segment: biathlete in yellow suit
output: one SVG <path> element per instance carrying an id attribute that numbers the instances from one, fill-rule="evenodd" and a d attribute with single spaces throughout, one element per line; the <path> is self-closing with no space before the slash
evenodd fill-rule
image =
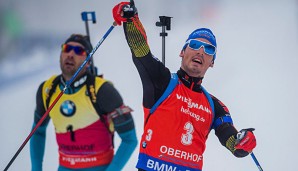
<path id="1" fill-rule="evenodd" d="M 32 137 L 30 143 L 32 171 L 42 171 L 42 166 L 45 147 L 46 128 L 51 118 L 55 128 L 57 142 L 59 149 L 59 171 L 67 171 L 71 170 L 86 171 L 114 171 L 122 169 L 130 157 L 136 146 L 137 141 L 134 123 L 131 113 L 132 110 L 127 106 L 125 106 L 120 95 L 110 82 L 100 77 L 90 74 L 87 69 L 89 63 L 80 73 L 75 81 L 65 92 L 51 111 L 49 115 L 43 123 Z M 92 46 L 86 36 L 73 34 L 66 41 L 62 46 L 60 59 L 60 63 L 62 74 L 58 76 L 53 76 L 39 86 L 36 97 L 36 107 L 34 117 L 33 128 L 45 112 L 50 104 L 55 100 L 58 95 L 65 86 L 65 82 L 69 80 L 86 58 L 87 54 L 92 50 Z M 114 130 L 118 133 L 121 139 L 121 143 L 116 152 L 114 150 L 113 140 Z"/>

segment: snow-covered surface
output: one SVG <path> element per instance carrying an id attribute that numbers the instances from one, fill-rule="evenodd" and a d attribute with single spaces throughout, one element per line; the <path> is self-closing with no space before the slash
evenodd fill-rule
<path id="1" fill-rule="evenodd" d="M 174 72 L 180 67 L 180 59 L 178 55 L 184 41 L 190 32 L 198 27 L 209 27 L 214 31 L 218 42 L 218 52 L 214 67 L 208 71 L 203 83 L 209 91 L 224 102 L 229 108 L 237 129 L 252 127 L 256 128 L 255 133 L 258 145 L 254 152 L 264 170 L 277 171 L 281 170 L 288 171 L 297 170 L 295 164 L 298 152 L 296 126 L 298 83 L 297 79 L 298 67 L 297 49 L 298 45 L 298 8 L 296 0 L 274 1 L 265 0 L 261 2 L 257 0 L 239 2 L 226 0 L 220 1 L 215 0 L 206 2 L 194 0 L 183 1 L 173 0 L 158 1 L 160 0 L 140 1 L 135 1 L 148 36 L 150 46 L 153 53 L 161 59 L 161 39 L 159 35 L 161 28 L 156 27 L 155 23 L 160 15 L 172 16 L 172 29 L 166 39 L 166 65 Z M 53 74 L 60 74 L 59 63 L 59 44 L 54 48 L 50 49 L 42 48 L 35 48 L 25 55 L 19 54 L 16 58 L 2 60 L 0 64 L 0 115 L 0 149 L 1 153 L 0 162 L 0 168 L 4 169 L 14 154 L 29 134 L 31 129 L 35 104 L 35 94 L 39 84 Z M 62 1 L 55 0 L 46 2 L 31 0 L 19 1 L 15 4 L 25 23 L 25 31 L 32 33 L 42 33 L 50 35 L 68 35 L 74 32 L 85 33 L 84 25 L 80 18 L 80 12 L 91 10 L 96 11 L 98 24 L 90 25 L 91 39 L 94 45 L 99 41 L 112 22 L 111 8 L 119 1 L 85 1 L 75 2 L 70 0 Z M 122 28 L 117 26 L 111 33 L 96 53 L 94 59 L 100 73 L 104 73 L 104 77 L 112 81 L 123 97 L 126 104 L 134 109 L 133 114 L 137 128 L 138 139 L 140 139 L 143 127 L 142 98 L 142 88 L 139 76 L 132 62 L 129 49 L 126 44 Z M 250 156 L 242 159 L 235 158 L 229 151 L 222 147 L 212 131 L 209 136 L 203 169 L 209 171 L 224 170 L 222 171 L 258 170 Z M 44 171 L 50 171 L 57 170 L 58 158 L 53 125 L 50 122 L 47 132 L 47 138 L 44 162 Z M 29 144 L 28 143 L 9 169 L 10 171 L 30 170 Z M 138 148 L 133 154 L 123 171 L 136 170 L 135 165 L 137 160 Z M 116 146 L 119 142 L 119 138 L 115 136 Z"/>

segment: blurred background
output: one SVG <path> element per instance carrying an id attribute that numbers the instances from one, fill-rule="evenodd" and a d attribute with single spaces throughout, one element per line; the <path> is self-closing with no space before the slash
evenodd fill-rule
<path id="1" fill-rule="evenodd" d="M 173 73 L 179 69 L 181 60 L 179 53 L 189 33 L 200 27 L 209 27 L 217 37 L 218 51 L 214 68 L 209 69 L 204 79 L 203 84 L 206 89 L 221 100 L 228 106 L 237 129 L 254 127 L 258 145 L 254 152 L 260 163 L 265 171 L 295 171 L 298 151 L 297 142 L 296 122 L 298 111 L 297 107 L 298 85 L 297 77 L 298 69 L 298 0 L 255 0 L 247 1 L 225 0 L 154 0 L 146 1 L 134 0 L 139 12 L 139 16 L 146 30 L 151 50 L 155 56 L 161 59 L 162 51 L 161 27 L 156 27 L 155 23 L 159 20 L 159 16 L 173 16 L 171 28 L 166 39 L 166 65 Z M 86 34 L 85 25 L 81 18 L 81 11 L 95 11 L 97 20 L 96 24 L 89 23 L 91 41 L 95 46 L 111 25 L 113 21 L 111 10 L 120 1 L 112 0 L 75 0 L 53 0 L 49 1 L 27 0 L 0 0 L 0 112 L 1 116 L 0 123 L 0 168 L 4 169 L 17 150 L 29 134 L 32 126 L 36 92 L 40 83 L 54 74 L 60 74 L 59 62 L 60 46 L 72 33 L 79 33 Z M 142 88 L 140 79 L 131 59 L 131 55 L 121 26 L 115 28 L 96 52 L 94 56 L 95 64 L 106 79 L 111 80 L 124 99 L 125 103 L 134 109 L 133 115 L 136 123 L 138 139 L 140 139 L 143 127 L 142 96 Z M 203 169 L 209 171 L 233 171 L 246 170 L 253 171 L 258 169 L 250 156 L 240 159 L 236 158 L 220 144 L 213 131 L 211 131 L 207 144 Z M 50 171 L 57 170 L 58 162 L 57 147 L 53 125 L 50 123 L 47 130 L 46 150 L 44 160 L 44 171 Z M 31 169 L 28 143 L 8 170 L 15 171 L 27 171 Z M 124 169 L 126 171 L 135 170 L 138 152 L 138 147 Z M 119 142 L 119 136 L 115 135 L 116 147 Z"/>

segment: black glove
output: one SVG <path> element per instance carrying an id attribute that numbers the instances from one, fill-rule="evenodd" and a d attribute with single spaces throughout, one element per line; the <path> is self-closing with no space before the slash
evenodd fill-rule
<path id="1" fill-rule="evenodd" d="M 122 22 L 126 22 L 133 17 L 137 15 L 137 10 L 134 4 L 133 0 L 130 1 L 132 2 L 121 2 L 114 7 L 112 11 L 113 15 L 113 17 L 115 21 L 118 25 L 121 25 Z"/>
<path id="2" fill-rule="evenodd" d="M 129 19 L 133 17 L 138 14 L 137 8 L 135 7 L 134 2 L 135 1 L 131 0 L 130 3 L 131 4 L 124 5 L 122 9 L 123 11 L 123 18 L 125 18 Z"/>

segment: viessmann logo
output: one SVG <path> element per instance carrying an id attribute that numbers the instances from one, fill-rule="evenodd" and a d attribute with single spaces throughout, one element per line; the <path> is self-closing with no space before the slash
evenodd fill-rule
<path id="1" fill-rule="evenodd" d="M 96 162 L 97 160 L 97 158 L 95 157 L 74 157 L 76 158 L 70 157 L 64 157 L 63 155 L 62 160 L 70 163 L 71 165 L 75 165 L 77 163 L 83 163 Z"/>
<path id="2" fill-rule="evenodd" d="M 188 98 L 178 94 L 176 94 L 177 99 L 182 101 L 183 102 L 187 103 L 189 109 L 190 108 L 194 108 L 205 111 L 206 112 L 210 114 L 211 114 L 211 110 L 207 107 L 202 105 L 203 104 L 199 105 L 198 103 L 193 102 L 191 98 Z"/>

